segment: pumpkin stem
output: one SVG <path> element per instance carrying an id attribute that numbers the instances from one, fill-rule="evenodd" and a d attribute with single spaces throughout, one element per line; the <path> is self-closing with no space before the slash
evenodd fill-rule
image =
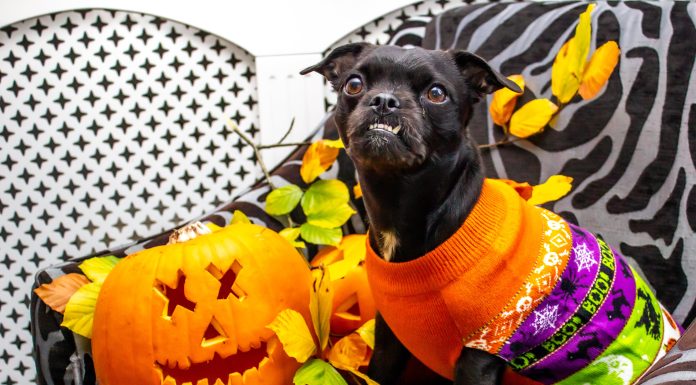
<path id="1" fill-rule="evenodd" d="M 199 221 L 196 221 L 185 226 L 179 229 L 173 231 L 169 238 L 168 244 L 182 243 L 193 239 L 199 236 L 212 233 L 210 229 Z"/>

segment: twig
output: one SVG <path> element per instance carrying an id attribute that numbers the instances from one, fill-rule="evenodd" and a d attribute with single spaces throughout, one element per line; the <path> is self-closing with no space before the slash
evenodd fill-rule
<path id="1" fill-rule="evenodd" d="M 281 139 L 278 142 L 279 144 L 283 142 L 289 135 L 294 127 L 295 119 L 295 117 L 293 117 L 288 128 L 288 129 Z"/>
<path id="2" fill-rule="evenodd" d="M 257 160 L 263 172 L 265 177 L 268 184 L 273 191 L 276 187 L 271 180 L 271 177 L 260 153 L 259 147 L 245 134 L 244 134 L 232 120 L 228 118 L 227 120 L 227 124 L 229 128 L 239 135 L 241 139 L 251 146 L 255 154 Z"/>
<path id="3" fill-rule="evenodd" d="M 309 145 L 313 143 L 311 142 L 296 142 L 294 143 L 280 143 L 264 145 L 260 145 L 259 144 L 258 149 L 263 149 L 274 148 L 283 147 L 298 146 Z"/>
<path id="4" fill-rule="evenodd" d="M 509 144 L 510 144 L 527 138 L 514 138 L 512 139 L 505 139 L 498 142 L 486 144 L 479 145 L 478 148 L 481 149 L 489 149 Z"/>

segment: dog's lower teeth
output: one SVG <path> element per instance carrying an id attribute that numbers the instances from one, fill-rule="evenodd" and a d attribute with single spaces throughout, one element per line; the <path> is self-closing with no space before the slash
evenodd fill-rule
<path id="1" fill-rule="evenodd" d="M 370 130 L 377 129 L 381 129 L 396 134 L 401 130 L 401 126 L 399 126 L 393 127 L 386 124 L 379 124 L 373 123 L 375 124 L 371 124 L 368 128 Z"/>

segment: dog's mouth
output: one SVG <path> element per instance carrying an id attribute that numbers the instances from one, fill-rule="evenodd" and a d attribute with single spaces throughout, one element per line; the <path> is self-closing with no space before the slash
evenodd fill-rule
<path id="1" fill-rule="evenodd" d="M 375 130 L 383 131 L 396 135 L 398 135 L 402 128 L 401 125 L 392 126 L 392 125 L 381 123 L 373 123 L 368 126 L 368 131 Z"/>

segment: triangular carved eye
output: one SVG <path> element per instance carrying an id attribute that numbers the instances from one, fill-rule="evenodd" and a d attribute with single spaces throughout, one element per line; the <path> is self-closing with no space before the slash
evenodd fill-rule
<path id="1" fill-rule="evenodd" d="M 215 344 L 216 343 L 221 342 L 227 339 L 227 335 L 225 334 L 223 329 L 217 320 L 213 317 L 206 330 L 203 337 L 201 344 L 203 347 Z"/>
<path id="2" fill-rule="evenodd" d="M 228 270 L 223 273 L 217 267 L 212 264 L 208 265 L 207 271 L 219 281 L 221 285 L 217 295 L 217 299 L 225 299 L 231 296 L 243 301 L 247 294 L 239 285 L 236 281 L 238 274 L 243 267 L 238 261 L 234 261 Z"/>

